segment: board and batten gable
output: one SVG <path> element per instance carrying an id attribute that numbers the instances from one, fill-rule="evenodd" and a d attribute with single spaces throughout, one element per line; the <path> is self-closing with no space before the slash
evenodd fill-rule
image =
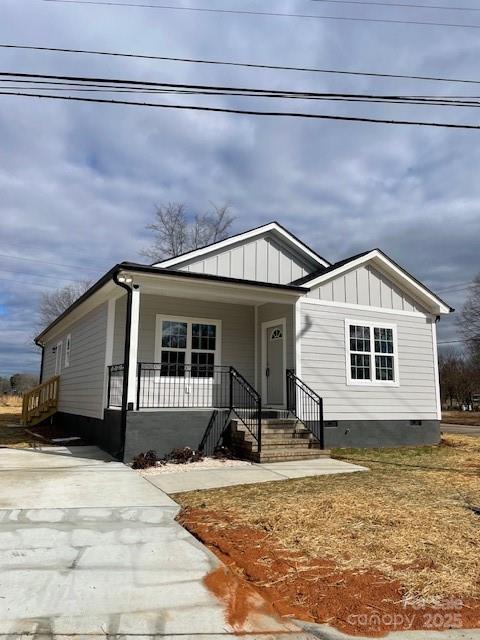
<path id="1" fill-rule="evenodd" d="M 315 300 L 323 300 L 342 303 L 364 305 L 378 308 L 393 309 L 403 311 L 413 311 L 424 312 L 423 308 L 410 296 L 401 290 L 397 285 L 387 278 L 377 269 L 367 264 L 351 270 L 314 288 L 306 296 Z"/>
<path id="2" fill-rule="evenodd" d="M 105 302 L 96 307 L 49 340 L 45 343 L 43 379 L 45 381 L 55 375 L 56 354 L 55 349 L 58 343 L 62 343 L 62 352 L 60 372 L 59 403 L 58 408 L 60 412 L 95 418 L 103 418 L 106 370 L 105 365 L 107 339 L 108 303 Z M 67 336 L 71 339 L 69 366 L 65 367 L 65 352 Z"/>
<path id="3" fill-rule="evenodd" d="M 181 262 L 176 268 L 185 271 L 278 284 L 287 284 L 312 272 L 319 266 L 314 262 L 308 260 L 279 240 L 267 234 L 255 238 L 245 240 L 222 249 L 214 250 L 202 257 Z"/>
<path id="4" fill-rule="evenodd" d="M 367 264 L 314 288 L 301 300 L 299 326 L 297 330 L 300 349 L 301 378 L 324 399 L 325 419 L 329 421 L 368 420 L 438 420 L 439 415 L 435 316 L 426 311 L 414 300 L 377 270 Z M 395 384 L 353 384 L 348 379 L 349 356 L 346 326 L 349 321 L 362 325 L 394 327 L 396 333 L 398 378 Z"/>

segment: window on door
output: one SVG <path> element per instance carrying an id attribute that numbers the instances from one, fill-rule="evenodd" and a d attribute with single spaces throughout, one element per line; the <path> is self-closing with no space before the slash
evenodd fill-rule
<path id="1" fill-rule="evenodd" d="M 218 363 L 220 323 L 216 321 L 198 320 L 183 318 L 159 318 L 157 320 L 157 329 L 161 337 L 160 344 L 160 353 L 158 353 L 158 340 L 157 344 L 157 358 L 159 355 L 161 376 L 170 377 L 184 377 L 188 375 L 193 378 L 212 378 L 214 374 L 214 367 Z"/>
<path id="2" fill-rule="evenodd" d="M 373 325 L 365 323 L 346 321 L 347 361 L 347 380 L 349 384 L 365 384 L 398 385 L 399 381 L 398 372 L 398 359 L 396 339 L 396 327 L 392 325 Z"/>

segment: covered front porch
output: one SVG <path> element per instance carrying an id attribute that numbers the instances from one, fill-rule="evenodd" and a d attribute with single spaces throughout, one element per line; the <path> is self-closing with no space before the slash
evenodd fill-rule
<path id="1" fill-rule="evenodd" d="M 171 445 L 199 447 L 209 453 L 227 431 L 236 439 L 235 445 L 246 458 L 262 460 L 262 450 L 268 450 L 267 438 L 274 441 L 275 450 L 291 442 L 294 448 L 311 449 L 311 437 L 323 448 L 323 418 L 321 400 L 295 376 L 298 299 L 302 292 L 286 286 L 222 282 L 215 278 L 199 282 L 181 277 L 160 278 L 135 274 L 128 283 L 128 294 L 116 299 L 110 310 L 110 338 L 107 350 L 106 414 L 112 419 L 116 410 L 126 416 L 128 454 L 149 448 L 168 450 Z"/>
<path id="2" fill-rule="evenodd" d="M 130 410 L 224 408 L 231 404 L 231 395 L 237 387 L 254 390 L 261 398 L 262 406 L 281 409 L 287 406 L 286 370 L 295 370 L 296 303 L 299 296 L 282 288 L 225 284 L 216 282 L 176 283 L 162 281 L 161 285 L 152 278 L 136 275 L 131 291 L 131 301 L 126 294 L 115 301 L 111 321 L 111 341 L 107 361 L 108 378 L 106 408 L 121 407 L 124 390 L 127 386 L 127 405 Z M 128 378 L 124 383 L 125 370 Z"/>

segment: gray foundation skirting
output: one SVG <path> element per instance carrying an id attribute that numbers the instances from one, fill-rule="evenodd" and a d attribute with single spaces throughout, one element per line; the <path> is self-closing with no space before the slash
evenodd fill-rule
<path id="1" fill-rule="evenodd" d="M 351 421 L 325 421 L 325 444 L 326 448 L 342 447 L 379 448 L 402 446 L 436 445 L 440 440 L 440 422 L 436 420 L 353 420 Z"/>
<path id="2" fill-rule="evenodd" d="M 132 411 L 127 413 L 127 426 L 124 462 L 130 462 L 134 456 L 153 448 L 161 458 L 175 448 L 188 447 L 197 449 L 211 417 L 212 409 L 207 410 L 147 411 L 142 412 Z"/>

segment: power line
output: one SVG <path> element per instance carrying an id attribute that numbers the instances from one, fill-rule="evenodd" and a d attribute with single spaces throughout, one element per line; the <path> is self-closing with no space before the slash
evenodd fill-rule
<path id="1" fill-rule="evenodd" d="M 56 266 L 70 268 L 78 269 L 87 270 L 98 272 L 98 270 L 92 267 L 88 267 L 76 265 L 70 265 L 62 263 L 58 263 L 54 262 L 41 260 L 30 258 L 23 257 L 0 253 L 0 258 L 5 258 L 24 261 L 32 262 L 49 265 L 50 266 Z"/>
<path id="2" fill-rule="evenodd" d="M 380 6 L 384 7 L 417 8 L 438 10 L 461 11 L 480 11 L 480 8 L 471 6 L 467 7 L 460 7 L 441 5 L 412 4 L 396 2 L 387 2 L 360 0 L 313 0 L 311 1 L 332 4 L 364 5 Z"/>
<path id="3" fill-rule="evenodd" d="M 472 281 L 468 281 L 468 282 L 459 283 L 442 289 L 436 290 L 440 293 L 459 290 L 463 290 L 466 289 L 475 284 L 476 283 Z"/>
<path id="4" fill-rule="evenodd" d="M 146 93 L 171 93 L 207 95 L 260 97 L 290 99 L 292 98 L 330 100 L 342 100 L 364 102 L 381 102 L 397 104 L 439 106 L 458 106 L 479 107 L 480 103 L 478 96 L 449 96 L 366 94 L 338 93 L 283 90 L 230 86 L 181 84 L 177 83 L 162 83 L 151 81 L 128 80 L 115 78 L 53 75 L 11 72 L 0 72 L 0 82 L 12 82 L 39 85 L 48 85 L 44 90 L 53 90 L 50 85 L 54 85 L 55 91 L 59 87 L 70 90 L 74 87 L 108 90 L 121 88 L 121 90 L 139 89 Z M 19 89 L 31 89 L 36 87 L 20 87 Z M 5 89 L 18 89 L 10 86 Z"/>
<path id="5" fill-rule="evenodd" d="M 16 96 L 91 103 L 134 106 L 168 109 L 185 110 L 243 115 L 310 119 L 343 121 L 365 123 L 375 123 L 393 125 L 404 125 L 471 130 L 480 130 L 480 125 L 460 124 L 429 121 L 396 120 L 355 116 L 346 116 L 299 112 L 262 111 L 219 107 L 210 107 L 194 105 L 167 104 L 107 99 L 73 96 L 64 96 L 23 92 L 14 92 L 0 91 L 0 95 L 11 96 Z"/>
<path id="6" fill-rule="evenodd" d="M 183 11 L 228 14 L 241 15 L 249 15 L 271 17 L 285 17 L 292 18 L 359 22 L 382 23 L 445 27 L 456 28 L 480 29 L 480 24 L 459 24 L 438 22 L 376 18 L 351 17 L 343 16 L 330 16 L 314 14 L 289 13 L 260 11 L 236 9 L 225 9 L 201 7 L 148 4 L 149 3 L 119 2 L 112 0 L 39 0 L 42 2 L 65 4 L 92 5 L 124 7 L 129 8 L 143 8 L 176 11 Z"/>
<path id="7" fill-rule="evenodd" d="M 454 83 L 480 84 L 480 80 L 451 78 L 431 76 L 423 76 L 374 72 L 351 71 L 310 67 L 274 65 L 267 64 L 245 63 L 232 61 L 174 57 L 145 54 L 138 54 L 119 52 L 63 48 L 28 45 L 16 45 L 5 43 L 0 43 L 0 48 L 51 52 L 128 58 L 152 60 L 196 64 L 228 66 L 259 69 L 292 71 L 301 72 L 382 78 L 402 79 Z"/>

